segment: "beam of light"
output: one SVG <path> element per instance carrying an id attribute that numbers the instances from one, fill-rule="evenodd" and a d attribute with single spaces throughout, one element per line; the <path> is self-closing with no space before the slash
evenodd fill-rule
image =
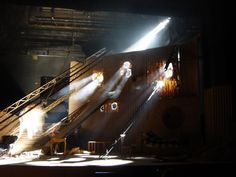
<path id="1" fill-rule="evenodd" d="M 83 78 L 84 79 L 73 81 L 72 84 L 71 82 L 69 86 L 65 87 L 59 91 L 57 95 L 55 96 L 63 96 L 69 93 L 69 90 L 73 90 L 82 88 L 83 87 L 91 81 L 93 77 L 93 75 L 90 75 L 90 76 Z"/>
<path id="2" fill-rule="evenodd" d="M 104 96 L 110 95 L 109 94 L 111 91 L 119 81 L 120 80 L 122 75 L 120 74 L 123 69 L 124 68 L 118 68 L 120 69 L 116 71 L 116 72 L 109 81 L 110 82 L 106 83 L 106 85 L 104 93 L 103 97 Z"/>
<path id="3" fill-rule="evenodd" d="M 142 110 L 140 108 L 146 105 L 146 103 L 148 103 L 155 93 L 159 93 L 165 86 L 165 81 L 168 81 L 171 76 L 172 78 L 173 72 L 173 68 L 172 63 L 169 63 L 169 65 L 166 71 L 165 70 L 165 65 L 159 68 L 157 72 L 157 76 L 155 76 L 155 80 L 156 79 L 153 83 L 153 90 L 149 96 L 148 97 L 141 105 L 138 110 Z M 137 121 L 136 119 L 135 119 L 131 121 L 126 129 L 120 134 L 119 138 L 115 140 L 113 144 L 107 149 L 105 155 L 101 156 L 102 158 L 106 158 L 109 154 L 114 148 L 114 147 L 120 140 L 121 142 L 123 138 L 124 139 L 127 133 L 133 126 Z"/>
<path id="4" fill-rule="evenodd" d="M 131 128 L 137 121 L 136 119 L 133 119 L 129 124 L 127 128 L 121 133 L 118 139 L 115 139 L 114 143 L 112 144 L 111 145 L 107 150 L 106 148 L 106 152 L 105 154 L 101 156 L 101 158 L 105 158 L 106 160 L 106 158 L 114 148 L 114 147 L 120 140 L 121 142 L 123 138 L 124 139 L 127 133 Z M 136 110 L 141 110 L 140 108 L 142 107 L 149 101 L 156 91 L 162 89 L 160 88 L 164 87 L 164 84 L 161 82 L 159 82 L 157 81 L 153 89 L 153 91 L 150 96 L 146 99 L 145 100 L 139 107 L 139 109 Z"/>
<path id="5" fill-rule="evenodd" d="M 160 68 L 158 72 L 157 72 L 159 76 L 159 81 L 157 78 L 153 83 L 154 85 L 153 90 L 148 99 L 146 100 L 148 101 L 152 98 L 155 93 L 159 92 L 164 88 L 167 81 L 169 81 L 169 80 L 173 75 L 173 64 L 171 63 L 169 63 L 167 68 L 165 71 L 166 65 L 165 63 L 161 68 Z"/>
<path id="6" fill-rule="evenodd" d="M 129 47 L 129 48 L 124 51 L 124 52 L 139 51 L 147 49 L 152 41 L 159 32 L 164 29 L 169 22 L 170 20 L 170 18 L 168 18 L 158 24 L 155 28 L 142 38 L 134 44 Z"/>
<path id="7" fill-rule="evenodd" d="M 125 73 L 126 72 L 124 68 L 121 68 L 120 71 L 120 76 L 123 76 Z"/>
<path id="8" fill-rule="evenodd" d="M 34 105 L 31 105 L 27 107 L 22 111 L 21 111 L 20 115 L 22 115 L 20 118 L 20 128 L 18 138 L 21 137 L 24 131 L 27 131 L 27 135 L 29 139 L 30 139 L 34 138 L 32 137 L 41 133 L 42 133 L 43 130 L 44 120 L 46 116 L 46 114 L 41 106 L 38 106 L 29 111 L 28 110 Z M 26 112 L 28 113 L 25 113 Z"/>
<path id="9" fill-rule="evenodd" d="M 88 97 L 92 95 L 98 86 L 100 86 L 104 79 L 103 74 L 102 72 L 97 72 L 99 73 L 93 73 L 91 77 L 92 81 L 85 86 L 77 92 L 73 94 L 72 93 L 72 98 L 76 100 L 80 100 L 82 102 L 89 98 Z"/>
<path id="10" fill-rule="evenodd" d="M 180 52 L 178 48 L 177 58 L 180 63 Z"/>
<path id="11" fill-rule="evenodd" d="M 77 92 L 73 94 L 72 95 L 71 97 L 75 100 L 80 100 L 81 102 L 85 101 L 88 97 L 92 95 L 98 86 L 97 80 L 95 80 L 91 82 L 85 86 L 80 90 Z"/>
<path id="12" fill-rule="evenodd" d="M 110 92 L 109 93 L 111 98 L 115 99 L 118 98 L 118 97 L 122 91 L 125 85 L 128 80 L 132 75 L 132 73 L 131 66 L 132 66 L 130 62 L 126 61 L 127 62 L 124 62 L 122 67 L 120 69 L 120 76 L 123 76 L 121 81 L 118 84 L 115 89 L 116 90 L 114 90 Z"/>
<path id="13" fill-rule="evenodd" d="M 165 86 L 165 81 L 167 81 L 172 77 L 173 73 L 173 67 L 172 63 L 169 63 L 169 67 L 168 65 L 167 70 L 165 70 L 165 66 L 166 64 L 159 68 L 159 70 L 157 72 L 157 76 L 155 76 L 155 80 L 156 79 L 153 83 L 153 90 L 146 100 L 144 101 L 144 105 L 149 102 L 149 101 L 153 96 L 155 93 L 159 93 Z M 102 158 L 106 158 L 106 157 L 114 148 L 114 146 L 126 136 L 126 134 L 136 122 L 138 120 L 133 120 L 129 125 L 123 132 L 118 139 L 116 139 L 112 145 L 111 145 L 109 149 L 106 150 L 106 154 L 102 156 Z"/>
<path id="14" fill-rule="evenodd" d="M 106 85 L 106 88 L 109 88 L 103 93 L 106 93 L 106 96 L 111 99 L 114 99 L 118 98 L 122 91 L 126 83 L 131 75 L 131 69 L 130 69 L 132 66 L 130 62 L 124 62 L 123 64 L 116 73 L 112 77 Z M 107 109 L 107 105 L 106 104 L 100 105 L 99 110 L 100 108 L 100 112 L 115 111 L 118 109 L 119 109 L 119 107 L 118 103 L 114 102 L 110 105 L 112 107 Z M 99 123 L 99 126 L 95 125 L 93 129 L 96 129 L 98 133 L 106 126 L 107 122 L 110 119 L 106 119 Z M 129 73 L 129 69 L 130 71 L 130 75 L 128 78 L 126 75 L 127 71 L 127 69 Z M 122 70 L 123 72 L 124 70 L 123 74 L 120 74 Z"/>
<path id="15" fill-rule="evenodd" d="M 131 127 L 132 127 L 135 122 L 135 120 L 133 120 L 125 130 L 124 132 L 120 134 L 119 138 L 115 140 L 113 144 L 111 144 L 110 148 L 106 149 L 106 153 L 100 157 L 103 158 L 107 159 L 108 156 L 112 150 L 113 150 L 115 145 L 120 141 L 121 141 L 125 138 L 126 134 Z"/>
<path id="16" fill-rule="evenodd" d="M 114 99 L 118 98 L 122 91 L 125 85 L 128 80 L 128 77 L 123 77 L 119 84 L 118 84 L 116 88 L 112 93 L 112 95 L 110 95 L 110 98 Z"/>
<path id="17" fill-rule="evenodd" d="M 135 122 L 135 120 L 133 120 L 129 125 L 123 132 L 124 133 L 121 133 L 118 139 L 115 139 L 114 143 L 110 145 L 110 146 L 107 150 L 106 148 L 106 153 L 105 154 L 100 157 L 103 158 L 107 159 L 107 158 L 112 150 L 113 150 L 115 145 L 120 141 L 125 138 L 126 134 L 131 127 L 132 127 Z"/>
<path id="18" fill-rule="evenodd" d="M 96 101 L 92 101 L 88 108 L 83 111 L 80 115 L 80 118 L 78 119 L 74 119 L 73 124 L 69 124 L 65 130 L 60 134 L 60 136 L 64 136 L 68 134 L 79 124 L 81 125 L 84 121 L 88 119 L 91 114 L 92 114 L 100 108 L 102 104 L 106 103 L 105 102 L 109 97 L 109 92 L 113 91 L 112 90 L 117 84 L 121 78 L 120 73 L 120 69 L 110 78 L 109 78 L 108 82 L 105 83 L 101 90 L 99 90 L 99 97 L 98 95 Z"/>
<path id="19" fill-rule="evenodd" d="M 161 80 L 157 81 L 155 81 L 155 85 L 152 92 L 148 98 L 147 101 L 148 101 L 152 98 L 154 94 L 158 92 L 165 86 L 165 82 Z"/>
<path id="20" fill-rule="evenodd" d="M 83 87 L 91 81 L 93 77 L 93 74 L 80 80 L 73 81 L 70 85 L 70 90 L 78 89 Z"/>
<path id="21" fill-rule="evenodd" d="M 119 69 L 112 77 L 108 83 L 106 84 L 106 88 L 105 93 L 107 97 L 107 92 L 109 97 L 109 93 L 114 91 L 112 91 L 112 90 L 116 84 L 117 84 L 124 74 L 126 74 L 126 77 L 129 78 L 132 74 L 131 69 L 132 65 L 129 61 L 125 61 L 121 67 Z M 130 70 L 128 72 L 130 73 L 128 74 L 127 75 L 127 70 Z"/>
<path id="22" fill-rule="evenodd" d="M 43 133 L 43 129 L 45 120 L 46 114 L 41 106 L 39 106 L 33 107 L 36 105 L 32 104 L 28 106 L 20 112 L 20 115 L 23 115 L 18 119 L 20 119 L 20 123 L 19 130 L 18 138 L 15 143 L 10 144 L 9 154 L 13 155 L 17 154 L 23 150 L 26 146 L 25 141 L 27 141 L 28 140 L 24 138 L 24 134 L 25 132 L 27 133 L 27 137 L 28 139 L 32 139 L 39 136 Z M 33 109 L 31 108 L 34 107 Z"/>
<path id="23" fill-rule="evenodd" d="M 121 77 L 120 72 L 123 68 L 124 70 L 123 65 L 114 73 L 111 78 L 109 78 L 108 82 L 105 83 L 103 88 L 104 88 L 101 95 L 98 99 L 94 106 L 93 105 L 91 106 L 97 109 L 101 108 L 100 109 L 101 113 L 102 112 L 106 111 L 106 109 L 104 105 L 103 105 L 107 99 L 111 98 L 114 92 L 112 91 L 117 89 L 117 85 L 120 85 L 120 83 L 125 83 L 121 85 L 124 85 L 128 78 L 124 76 L 122 76 Z M 94 127 L 98 133 L 106 124 L 108 119 L 106 119 L 104 120 L 99 122 L 99 127 L 98 125 L 94 125 Z M 120 87 L 119 92 L 117 95 L 121 92 L 123 87 Z M 88 114 L 88 115 L 90 114 L 89 111 L 85 113 L 85 115 Z M 83 118 L 82 118 L 80 122 L 84 121 L 83 120 Z M 86 119 L 85 117 L 84 120 Z"/>

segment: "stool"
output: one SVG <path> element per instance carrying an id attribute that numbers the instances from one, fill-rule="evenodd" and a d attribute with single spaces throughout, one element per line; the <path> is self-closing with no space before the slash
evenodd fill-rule
<path id="1" fill-rule="evenodd" d="M 88 141 L 88 151 L 89 151 L 94 154 L 98 154 L 105 153 L 106 151 L 107 146 L 112 143 L 108 141 Z"/>
<path id="2" fill-rule="evenodd" d="M 59 143 L 64 143 L 64 154 L 63 152 L 64 156 L 66 153 L 66 149 L 67 145 L 66 142 L 66 138 L 52 138 L 50 141 L 50 154 L 53 155 L 55 151 L 57 146 L 58 146 Z M 54 146 L 55 144 L 55 148 L 53 148 Z"/>

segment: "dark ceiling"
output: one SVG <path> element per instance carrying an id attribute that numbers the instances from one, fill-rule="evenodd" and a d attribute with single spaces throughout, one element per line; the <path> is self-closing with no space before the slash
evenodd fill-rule
<path id="1" fill-rule="evenodd" d="M 6 45 L 12 48 L 30 49 L 41 48 L 56 48 L 60 47 L 56 52 L 56 53 L 63 48 L 68 48 L 68 46 L 73 46 L 74 51 L 79 50 L 79 46 L 89 46 L 92 48 L 96 45 L 108 44 L 112 42 L 117 38 L 125 40 L 127 35 L 133 37 L 138 28 L 144 29 L 144 26 L 149 27 L 160 20 L 162 18 L 157 16 L 152 17 L 152 16 L 137 15 L 121 13 L 116 13 L 101 11 L 83 11 L 61 8 L 46 7 L 18 6 L 8 6 L 6 14 L 7 19 L 5 24 L 6 41 L 13 44 Z M 10 14 L 14 10 L 14 15 Z M 41 52 L 42 55 L 47 53 Z M 104 45 L 99 47 L 105 47 Z"/>
<path id="2" fill-rule="evenodd" d="M 54 0 L 47 1 L 41 0 L 33 0 L 35 1 L 28 0 L 24 0 L 20 1 L 16 0 L 8 0 L 7 2 L 18 4 L 38 6 L 58 7 L 90 11 L 110 11 L 123 12 L 143 14 L 149 14 L 164 16 L 201 16 L 209 12 L 209 7 L 214 8 L 217 6 L 217 2 L 212 3 L 212 2 L 204 0 L 193 0 L 189 1 L 185 0 L 144 0 L 112 0 L 114 1 L 108 0 L 96 0 L 98 1 L 90 0 L 60 0 L 62 1 Z"/>
<path id="3" fill-rule="evenodd" d="M 151 15 L 144 11 L 143 13 L 131 13 L 128 7 L 121 12 L 120 5 L 115 11 L 111 11 L 115 4 L 108 9 L 109 3 L 103 6 L 99 5 L 94 6 L 86 1 L 86 3 L 74 3 L 68 0 L 67 4 L 54 2 L 48 3 L 38 3 L 35 0 L 34 3 L 7 3 L 2 11 L 4 24 L 2 22 L 1 29 L 2 34 L 1 37 L 1 43 L 0 47 L 2 52 L 15 51 L 23 54 L 47 56 L 65 56 L 69 55 L 81 58 L 91 54 L 99 49 L 104 47 L 119 51 L 123 50 L 136 41 L 147 32 L 153 28 L 161 21 L 167 17 L 156 15 Z M 163 33 L 162 41 L 152 47 L 167 45 L 183 41 L 199 33 L 200 27 L 197 18 L 181 17 L 175 17 L 171 25 L 165 35 Z M 61 7 L 69 7 L 67 8 L 59 8 Z"/>

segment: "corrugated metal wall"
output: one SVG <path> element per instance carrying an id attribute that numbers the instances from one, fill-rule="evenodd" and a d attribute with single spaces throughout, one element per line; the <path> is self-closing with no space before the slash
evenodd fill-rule
<path id="1" fill-rule="evenodd" d="M 205 110 L 205 126 L 207 143 L 210 144 L 224 144 L 229 143 L 232 139 L 233 141 L 233 129 L 232 100 L 232 88 L 228 86 L 223 86 L 219 87 L 216 87 L 207 89 L 204 94 Z"/>

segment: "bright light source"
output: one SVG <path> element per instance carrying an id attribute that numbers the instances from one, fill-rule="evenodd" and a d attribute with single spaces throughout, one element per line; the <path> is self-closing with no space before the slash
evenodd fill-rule
<path id="1" fill-rule="evenodd" d="M 132 76 L 132 72 L 131 69 L 127 69 L 125 76 L 128 78 Z"/>
<path id="2" fill-rule="evenodd" d="M 155 80 L 156 84 L 153 89 L 154 90 L 158 90 L 164 87 L 165 86 L 165 82 L 161 80 L 160 81 L 156 81 Z"/>
<path id="3" fill-rule="evenodd" d="M 166 79 L 171 78 L 173 75 L 173 67 L 172 63 L 169 63 L 167 70 L 164 72 L 164 75 Z M 165 69 L 165 66 L 164 67 Z"/>
<path id="4" fill-rule="evenodd" d="M 100 112 L 104 112 L 104 106 L 103 104 L 100 108 Z"/>
<path id="5" fill-rule="evenodd" d="M 123 63 L 123 67 L 126 69 L 132 68 L 131 67 L 131 63 L 128 61 L 127 61 Z"/>
<path id="6" fill-rule="evenodd" d="M 126 135 L 127 134 L 124 133 L 120 134 L 120 137 L 124 138 Z"/>
<path id="7" fill-rule="evenodd" d="M 96 79 L 98 75 L 98 73 L 93 73 L 92 75 L 92 79 L 93 81 L 96 80 Z"/>
<path id="8" fill-rule="evenodd" d="M 95 73 L 92 75 L 92 79 L 94 82 L 95 80 L 98 85 L 100 85 L 103 81 L 104 80 L 103 73 L 101 72 L 97 72 L 99 73 Z"/>
<path id="9" fill-rule="evenodd" d="M 178 61 L 180 61 L 180 54 L 179 49 L 177 55 Z"/>
<path id="10" fill-rule="evenodd" d="M 111 109 L 114 110 L 116 110 L 118 107 L 118 103 L 117 102 L 113 102 L 111 105 Z"/>
<path id="11" fill-rule="evenodd" d="M 103 74 L 101 73 L 100 73 L 97 78 L 97 79 L 99 83 L 103 82 L 104 78 Z"/>
<path id="12" fill-rule="evenodd" d="M 164 29 L 169 22 L 171 18 L 167 18 L 167 19 L 158 24 L 155 28 L 142 38 L 137 42 L 124 51 L 125 52 L 138 51 L 147 49 L 154 38 L 156 34 L 157 34 L 163 29 Z"/>

